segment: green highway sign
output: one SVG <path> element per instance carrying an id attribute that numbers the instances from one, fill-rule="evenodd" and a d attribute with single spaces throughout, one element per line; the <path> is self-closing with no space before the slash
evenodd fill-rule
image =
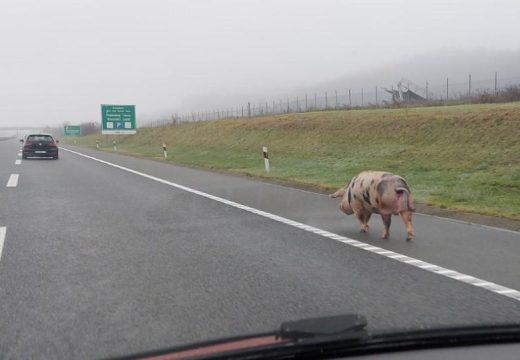
<path id="1" fill-rule="evenodd" d="M 119 135 L 136 134 L 135 105 L 101 105 L 102 121 L 102 134 L 113 135 Z"/>
<path id="2" fill-rule="evenodd" d="M 81 136 L 81 126 L 79 125 L 65 125 L 64 128 L 64 135 L 67 136 Z"/>

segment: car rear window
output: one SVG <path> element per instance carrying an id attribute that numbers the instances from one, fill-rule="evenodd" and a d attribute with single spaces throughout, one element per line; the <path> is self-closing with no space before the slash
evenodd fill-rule
<path id="1" fill-rule="evenodd" d="M 45 135 L 32 135 L 27 138 L 27 141 L 34 142 L 53 142 L 53 138 L 51 136 Z"/>

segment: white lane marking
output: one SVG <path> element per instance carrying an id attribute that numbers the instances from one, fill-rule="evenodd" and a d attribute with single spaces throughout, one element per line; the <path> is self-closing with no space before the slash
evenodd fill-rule
<path id="1" fill-rule="evenodd" d="M 430 217 L 441 220 L 466 225 L 474 226 L 488 229 L 516 234 L 516 235 L 520 234 L 520 231 L 503 228 L 487 225 L 456 219 L 434 215 L 417 212 L 415 212 L 413 216 L 420 215 L 418 216 Z M 290 190 L 302 192 L 314 195 L 322 196 L 325 193 L 316 191 L 300 189 L 298 188 L 280 184 L 276 184 L 272 183 L 264 179 L 260 178 L 255 180 L 266 184 L 270 186 L 279 187 Z M 243 177 L 243 175 L 237 174 L 227 174 L 228 176 L 232 176 Z M 175 165 L 178 166 L 183 166 L 181 165 Z"/>
<path id="2" fill-rule="evenodd" d="M 22 161 L 23 160 L 18 159 L 16 160 L 15 161 L 15 165 L 20 165 Z"/>
<path id="3" fill-rule="evenodd" d="M 182 185 L 150 175 L 94 157 L 65 148 L 60 148 L 66 151 L 133 174 L 197 195 L 255 214 L 325 237 L 334 240 L 351 245 L 360 249 L 392 259 L 426 271 L 468 284 L 520 301 L 520 291 L 465 274 L 401 254 L 393 252 L 340 235 L 276 215 L 210 194 Z"/>
<path id="4" fill-rule="evenodd" d="M 8 181 L 6 185 L 8 187 L 16 187 L 18 183 L 19 175 L 20 174 L 11 174 Z"/>
<path id="5" fill-rule="evenodd" d="M 22 153 L 20 152 L 16 155 L 19 157 L 23 156 L 22 155 Z"/>
<path id="6" fill-rule="evenodd" d="M 1 259 L 3 248 L 3 246 L 6 234 L 6 227 L 0 227 L 0 259 Z"/>

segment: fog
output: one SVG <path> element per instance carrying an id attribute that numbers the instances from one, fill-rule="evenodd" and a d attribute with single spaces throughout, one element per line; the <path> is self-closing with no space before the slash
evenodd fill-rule
<path id="1" fill-rule="evenodd" d="M 0 126 L 39 126 L 100 121 L 100 104 L 136 104 L 138 125 L 172 113 L 213 109 L 242 103 L 328 89 L 379 85 L 387 87 L 404 76 L 418 82 L 442 83 L 447 76 L 463 80 L 471 73 L 475 78 L 492 77 L 496 70 L 503 77 L 519 77 L 520 43 L 520 2 L 516 0 L 384 1 L 221 0 L 217 1 L 115 0 L 56 1 L 2 0 L 0 14 Z"/>

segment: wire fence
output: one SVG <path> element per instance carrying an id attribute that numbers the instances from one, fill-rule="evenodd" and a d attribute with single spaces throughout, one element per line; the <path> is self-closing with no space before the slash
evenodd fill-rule
<path id="1" fill-rule="evenodd" d="M 309 93 L 261 102 L 241 104 L 236 106 L 217 109 L 192 111 L 172 114 L 170 118 L 150 122 L 140 127 L 157 127 L 188 122 L 206 121 L 233 118 L 248 118 L 293 113 L 332 110 L 343 110 L 380 107 L 435 105 L 462 103 L 511 101 L 520 100 L 520 77 L 499 78 L 496 72 L 488 79 L 473 80 L 470 74 L 465 82 L 450 82 L 449 77 L 432 85 L 427 81 L 423 84 L 418 84 L 404 78 L 396 84 L 388 86 L 374 86 L 355 89 L 347 87 L 330 91 Z M 505 92 L 512 96 L 504 96 Z"/>

